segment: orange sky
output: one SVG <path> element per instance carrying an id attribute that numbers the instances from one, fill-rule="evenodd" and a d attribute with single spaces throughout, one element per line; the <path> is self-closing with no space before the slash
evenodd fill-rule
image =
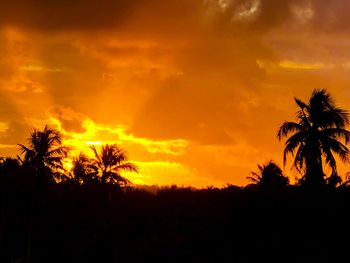
<path id="1" fill-rule="evenodd" d="M 74 0 L 13 0 L 0 5 L 0 155 L 17 155 L 16 144 L 23 143 L 32 127 L 42 127 L 46 122 L 58 128 L 64 135 L 66 144 L 72 147 L 72 155 L 88 150 L 89 145 L 116 142 L 126 149 L 130 158 L 140 166 L 141 174 L 128 176 L 133 182 L 143 184 L 172 184 L 200 186 L 233 184 L 244 185 L 248 182 L 245 178 L 256 165 L 272 159 L 281 165 L 283 144 L 276 139 L 277 128 L 285 120 L 293 120 L 295 110 L 293 95 L 305 100 L 314 88 L 327 88 L 340 106 L 350 110 L 350 17 L 347 13 L 350 7 L 350 2 L 346 0 L 162 0 Z M 350 168 L 341 168 L 342 175 Z M 284 172 L 291 174 L 289 165 Z"/>

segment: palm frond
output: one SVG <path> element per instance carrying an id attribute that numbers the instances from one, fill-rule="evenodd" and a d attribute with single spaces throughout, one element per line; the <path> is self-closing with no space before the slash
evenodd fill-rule
<path id="1" fill-rule="evenodd" d="M 89 148 L 93 151 L 93 152 L 96 159 L 100 162 L 101 162 L 100 156 L 98 152 L 97 151 L 96 147 L 93 145 Z"/>
<path id="2" fill-rule="evenodd" d="M 47 156 L 55 156 L 66 157 L 67 155 L 67 151 L 68 151 L 66 147 L 64 146 L 60 146 L 62 147 L 58 147 L 48 151 Z"/>
<path id="3" fill-rule="evenodd" d="M 337 172 L 337 168 L 336 161 L 334 157 L 330 148 L 330 147 L 325 146 L 327 147 L 323 147 L 323 150 L 326 162 L 331 168 L 332 170 L 332 174 L 336 174 Z"/>
<path id="4" fill-rule="evenodd" d="M 333 105 L 333 100 L 326 90 L 324 89 L 314 89 L 312 93 L 310 98 L 309 101 L 310 108 L 317 108 L 325 106 Z"/>
<path id="5" fill-rule="evenodd" d="M 138 167 L 134 164 L 129 162 L 121 164 L 120 164 L 114 167 L 113 169 L 114 171 L 118 171 L 122 170 L 125 171 L 134 172 L 138 173 L 139 171 Z"/>
<path id="6" fill-rule="evenodd" d="M 32 152 L 32 149 L 30 149 L 24 145 L 22 144 L 18 144 L 19 148 L 20 155 L 21 154 L 25 154 L 29 152 Z"/>
<path id="7" fill-rule="evenodd" d="M 252 176 L 248 176 L 245 178 L 252 182 L 258 184 L 259 183 L 261 178 L 256 178 Z"/>
<path id="8" fill-rule="evenodd" d="M 321 126 L 324 127 L 330 127 L 345 128 L 346 125 L 349 124 L 349 116 L 348 112 L 344 110 L 339 108 L 334 107 L 332 108 L 322 112 L 321 115 Z"/>
<path id="9" fill-rule="evenodd" d="M 334 138 L 335 140 L 336 138 L 343 139 L 345 142 L 346 145 L 350 140 L 350 131 L 346 130 L 347 129 L 337 128 L 328 128 L 321 131 L 321 136 L 325 136 Z"/>
<path id="10" fill-rule="evenodd" d="M 49 164 L 52 163 L 61 163 L 61 165 L 63 161 L 61 156 L 49 156 L 51 157 L 46 157 L 45 160 L 45 162 Z"/>
<path id="11" fill-rule="evenodd" d="M 294 98 L 294 99 L 296 103 L 302 111 L 303 110 L 310 108 L 309 107 L 306 103 L 305 103 L 299 99 L 295 97 Z"/>
<path id="12" fill-rule="evenodd" d="M 285 121 L 280 127 L 277 136 L 280 141 L 283 137 L 289 136 L 287 135 L 294 132 L 296 132 L 300 131 L 304 129 L 300 124 L 295 122 L 291 122 Z"/>
<path id="13" fill-rule="evenodd" d="M 298 149 L 295 155 L 294 161 L 293 163 L 293 167 L 295 167 L 298 172 L 301 173 L 303 169 L 305 160 L 305 146 L 302 144 L 301 144 Z"/>
<path id="14" fill-rule="evenodd" d="M 327 142 L 326 142 L 330 149 L 340 157 L 343 162 L 349 162 L 350 152 L 348 148 L 343 144 L 335 139 L 331 138 L 328 138 Z"/>
<path id="15" fill-rule="evenodd" d="M 122 184 L 125 186 L 131 184 L 132 184 L 132 182 L 126 178 L 117 173 L 112 172 L 111 175 L 111 180 L 115 182 L 115 183 L 119 185 Z"/>
<path id="16" fill-rule="evenodd" d="M 293 157 L 294 155 L 295 149 L 303 143 L 304 143 L 305 140 L 307 136 L 307 132 L 305 131 L 300 131 L 289 137 L 285 144 L 284 155 L 283 153 L 283 158 L 284 166 L 286 163 L 288 154 L 292 154 Z"/>

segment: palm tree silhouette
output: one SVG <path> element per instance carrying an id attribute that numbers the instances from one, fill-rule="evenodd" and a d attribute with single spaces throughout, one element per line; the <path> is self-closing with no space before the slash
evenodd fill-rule
<path id="1" fill-rule="evenodd" d="M 247 179 L 251 181 L 255 184 L 264 188 L 277 188 L 286 186 L 289 182 L 289 179 L 283 175 L 281 168 L 272 161 L 269 161 L 268 163 L 261 165 L 257 165 L 258 167 L 258 172 L 251 172 L 251 176 L 248 176 Z"/>
<path id="2" fill-rule="evenodd" d="M 92 160 L 84 154 L 80 153 L 77 157 L 73 158 L 72 178 L 72 181 L 78 184 L 94 183 L 98 181 L 98 169 L 92 164 Z"/>
<path id="3" fill-rule="evenodd" d="M 67 155 L 67 148 L 62 145 L 62 139 L 60 134 L 57 130 L 51 129 L 46 124 L 43 130 L 34 129 L 27 140 L 28 142 L 28 146 L 19 143 L 19 150 L 22 156 L 24 155 L 22 163 L 28 173 L 35 175 L 38 182 L 37 186 L 45 185 L 48 183 L 53 183 L 62 178 L 65 170 L 63 166 L 63 160 Z M 26 262 L 31 262 L 32 233 L 33 231 L 33 196 L 32 198 L 33 192 L 30 193 L 29 200 L 29 207 L 27 241 L 27 256 Z"/>
<path id="4" fill-rule="evenodd" d="M 116 184 L 120 186 L 123 185 L 127 185 L 131 183 L 129 180 L 120 175 L 120 171 L 125 171 L 138 172 L 137 166 L 127 161 L 127 157 L 124 151 L 119 148 L 116 144 L 107 144 L 102 147 L 100 153 L 97 150 L 95 146 L 90 147 L 94 153 L 94 158 L 92 161 L 95 170 L 98 171 L 98 175 L 102 183 L 107 183 Z"/>
<path id="5" fill-rule="evenodd" d="M 24 155 L 23 161 L 23 165 L 30 169 L 33 173 L 44 179 L 52 182 L 55 181 L 55 176 L 64 171 L 63 162 L 63 158 L 67 157 L 67 148 L 64 146 L 62 146 L 62 139 L 60 134 L 57 130 L 49 128 L 46 124 L 43 130 L 34 129 L 31 133 L 28 139 L 28 146 L 22 145 L 24 144 L 19 144 L 19 148 L 21 155 Z"/>
<path id="6" fill-rule="evenodd" d="M 342 142 L 348 143 L 350 136 L 350 132 L 346 130 L 346 126 L 349 122 L 349 117 L 348 112 L 340 108 L 336 107 L 333 100 L 326 90 L 314 90 L 307 104 L 296 98 L 294 99 L 299 108 L 296 116 L 298 121 L 294 122 L 285 121 L 280 127 L 277 135 L 280 140 L 285 137 L 289 136 L 285 143 L 284 156 L 284 164 L 286 163 L 287 155 L 292 154 L 294 158 L 293 166 L 300 172 L 304 172 L 301 182 L 305 185 L 318 187 L 326 183 L 324 171 L 323 170 L 323 160 L 332 169 L 331 177 L 338 177 L 337 170 L 336 161 L 333 154 L 337 154 L 343 162 L 349 161 L 349 150 Z"/>

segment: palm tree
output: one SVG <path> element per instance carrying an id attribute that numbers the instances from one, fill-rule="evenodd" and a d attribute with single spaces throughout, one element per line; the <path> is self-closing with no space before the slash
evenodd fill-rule
<path id="1" fill-rule="evenodd" d="M 28 147 L 19 143 L 19 149 L 22 156 L 23 154 L 23 165 L 29 173 L 36 175 L 39 182 L 39 185 L 48 183 L 55 182 L 57 178 L 60 178 L 65 170 L 63 166 L 63 160 L 67 155 L 67 148 L 62 145 L 62 139 L 60 134 L 57 130 L 49 128 L 46 124 L 43 130 L 34 129 L 27 140 L 28 142 Z M 33 204 L 32 193 L 29 198 L 29 206 L 27 242 L 27 262 L 30 262 L 31 258 L 33 223 L 32 208 Z"/>
<path id="2" fill-rule="evenodd" d="M 93 165 L 98 172 L 98 175 L 102 183 L 108 183 L 120 185 L 126 185 L 131 183 L 129 180 L 120 175 L 120 171 L 125 171 L 138 172 L 138 168 L 133 164 L 127 161 L 127 157 L 124 151 L 119 148 L 116 144 L 107 144 L 102 147 L 100 153 L 97 150 L 95 146 L 90 147 L 94 153 L 94 158 L 92 161 Z"/>
<path id="3" fill-rule="evenodd" d="M 270 161 L 267 163 L 262 165 L 258 165 L 258 172 L 251 172 L 251 176 L 246 177 L 255 184 L 264 188 L 278 188 L 283 187 L 288 185 L 289 181 L 288 177 L 284 176 L 282 172 L 281 168 L 272 161 Z"/>
<path id="4" fill-rule="evenodd" d="M 78 157 L 73 158 L 72 178 L 71 182 L 72 181 L 78 184 L 92 183 L 98 181 L 98 176 L 97 178 L 98 171 L 94 165 L 92 164 L 92 160 L 88 157 L 82 153 L 80 153 Z"/>
<path id="5" fill-rule="evenodd" d="M 34 129 L 31 133 L 28 139 L 28 146 L 23 145 L 19 143 L 19 148 L 21 155 L 24 155 L 23 164 L 33 172 L 33 173 L 46 180 L 55 181 L 54 177 L 65 170 L 63 166 L 63 160 L 67 155 L 67 148 L 62 145 L 62 139 L 60 134 L 57 130 L 49 128 L 46 124 L 43 130 Z"/>
<path id="6" fill-rule="evenodd" d="M 336 162 L 334 154 L 338 155 L 343 162 L 349 161 L 349 150 L 346 146 L 350 138 L 350 132 L 346 130 L 346 126 L 349 122 L 349 117 L 348 112 L 340 108 L 336 107 L 333 100 L 326 90 L 321 90 L 314 90 L 307 104 L 295 97 L 295 101 L 299 108 L 296 115 L 298 121 L 294 122 L 285 121 L 280 127 L 277 135 L 280 140 L 285 137 L 290 137 L 285 141 L 284 158 L 284 164 L 286 163 L 287 155 L 291 154 L 294 158 L 293 166 L 300 172 L 304 173 L 301 183 L 305 185 L 317 187 L 325 184 L 326 182 L 323 170 L 323 161 L 332 169 L 331 177 L 338 178 Z"/>

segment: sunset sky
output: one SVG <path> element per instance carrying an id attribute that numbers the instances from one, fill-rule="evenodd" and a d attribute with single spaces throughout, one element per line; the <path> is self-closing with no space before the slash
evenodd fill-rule
<path id="1" fill-rule="evenodd" d="M 173 184 L 203 187 L 210 185 L 222 186 L 228 183 L 243 185 L 247 184 L 246 176 L 260 164 L 272 159 L 282 166 L 283 143 L 276 139 L 277 128 L 285 120 L 293 120 L 296 109 L 293 96 L 306 100 L 314 88 L 326 88 L 334 97 L 338 105 L 350 110 L 350 0 L 118 0 L 11 0 L 0 5 L 0 156 L 18 155 L 16 143 L 23 143 L 33 127 L 41 128 L 47 123 L 61 131 L 66 144 L 72 147 L 71 157 L 82 151 L 89 153 L 89 146 L 107 143 L 117 143 L 128 152 L 128 157 L 140 167 L 140 174 L 132 174 L 128 177 L 136 184 Z M 350 170 L 350 166 L 340 169 L 341 176 Z M 288 164 L 285 168 L 286 174 L 293 175 Z"/>

